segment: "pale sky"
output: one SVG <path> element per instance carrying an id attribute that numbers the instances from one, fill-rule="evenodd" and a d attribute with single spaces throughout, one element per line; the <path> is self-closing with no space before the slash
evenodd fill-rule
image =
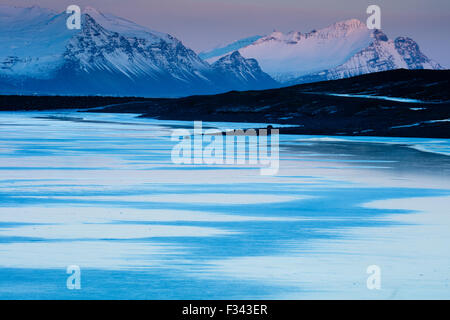
<path id="1" fill-rule="evenodd" d="M 275 29 L 280 31 L 287 32 L 292 30 L 304 32 L 325 27 L 335 22 L 351 18 L 357 18 L 364 22 L 367 18 L 366 9 L 370 4 L 378 4 L 382 10 L 382 29 L 391 39 L 400 36 L 409 36 L 419 43 L 422 51 L 445 67 L 450 68 L 450 0 L 290 0 L 140 0 L 0 0 L 1 4 L 24 6 L 37 5 L 62 11 L 70 4 L 75 4 L 81 7 L 92 6 L 100 11 L 114 14 L 159 31 L 171 34 L 181 40 L 184 44 L 198 52 L 204 50 L 213 48 L 219 45 L 250 36 L 267 34 Z"/>

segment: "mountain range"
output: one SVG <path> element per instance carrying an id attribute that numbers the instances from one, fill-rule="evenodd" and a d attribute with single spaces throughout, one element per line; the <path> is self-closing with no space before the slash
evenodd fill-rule
<path id="1" fill-rule="evenodd" d="M 22 8 L 1 6 L 0 11 L 0 41 L 3 45 L 0 49 L 0 92 L 6 93 L 37 94 L 95 95 L 176 96 L 195 94 L 222 92 L 239 88 L 244 90 L 266 88 L 276 86 L 276 82 L 261 70 L 255 59 L 244 59 L 237 52 L 212 64 L 203 60 L 192 50 L 184 46 L 182 42 L 170 35 L 151 30 L 124 19 L 107 14 L 103 14 L 92 8 L 86 8 L 82 15 L 82 30 L 70 30 L 66 27 L 67 13 L 58 14 L 40 7 Z"/>
<path id="2" fill-rule="evenodd" d="M 0 93 L 6 94 L 97 95 L 157 97 L 170 97 L 218 93 L 233 90 L 247 90 L 273 88 L 293 84 L 343 78 L 368 73 L 402 68 L 411 69 L 443 69 L 440 65 L 424 55 L 412 39 L 401 37 L 391 40 L 380 30 L 370 30 L 360 21 L 353 19 L 337 23 L 326 28 L 307 33 L 293 32 L 286 34 L 275 32 L 269 35 L 250 37 L 208 52 L 197 54 L 173 36 L 146 28 L 125 19 L 97 11 L 89 7 L 82 12 L 82 30 L 70 30 L 65 26 L 68 15 L 35 6 L 28 8 L 0 6 Z"/>

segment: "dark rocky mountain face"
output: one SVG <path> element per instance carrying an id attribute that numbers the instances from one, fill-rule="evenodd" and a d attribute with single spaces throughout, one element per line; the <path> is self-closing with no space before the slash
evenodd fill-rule
<path id="1" fill-rule="evenodd" d="M 223 83 L 224 84 L 231 89 L 239 83 L 245 83 L 245 86 L 249 89 L 253 89 L 272 88 L 280 85 L 267 74 L 262 71 L 258 63 L 255 59 L 244 59 L 237 50 L 231 54 L 223 57 L 214 63 L 212 67 Z"/>
<path id="2" fill-rule="evenodd" d="M 395 47 L 397 51 L 402 57 L 406 63 L 409 69 L 423 69 L 430 65 L 434 69 L 443 69 L 439 64 L 434 63 L 420 51 L 419 45 L 413 40 L 407 37 L 399 37 L 395 39 Z"/>

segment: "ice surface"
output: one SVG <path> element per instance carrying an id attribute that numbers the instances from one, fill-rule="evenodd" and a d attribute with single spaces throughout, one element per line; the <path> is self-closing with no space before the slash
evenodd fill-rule
<path id="1" fill-rule="evenodd" d="M 181 127 L 192 127 L 192 123 L 136 118 L 132 115 L 64 112 L 2 112 L 0 126 L 0 298 L 160 298 L 164 299 L 329 298 L 448 298 L 449 221 L 446 209 L 450 204 L 450 142 L 446 139 L 355 137 L 280 136 L 280 170 L 277 176 L 261 176 L 256 166 L 175 165 L 170 161 L 172 129 Z M 75 293 L 65 289 L 67 265 L 80 265 L 82 272 L 82 290 Z M 374 263 L 382 269 L 382 291 L 372 291 L 366 288 L 366 268 Z M 205 128 L 228 125 L 204 123 Z M 235 129 L 249 124 L 227 124 Z"/>

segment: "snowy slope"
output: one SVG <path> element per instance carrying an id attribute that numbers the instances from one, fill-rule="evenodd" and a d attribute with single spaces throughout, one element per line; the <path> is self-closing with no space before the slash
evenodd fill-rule
<path id="1" fill-rule="evenodd" d="M 199 58 L 206 60 L 211 59 L 210 63 L 211 62 L 216 62 L 219 58 L 224 56 L 249 45 L 263 37 L 261 36 L 252 36 L 232 42 L 231 44 L 220 46 L 212 50 L 206 51 L 199 53 Z"/>
<path id="2" fill-rule="evenodd" d="M 50 10 L 38 7 L 24 8 L 16 7 L 0 6 L 0 54 L 0 73 L 8 75 L 37 77 L 46 78 L 51 77 L 53 71 L 65 62 L 61 59 L 61 55 L 70 39 L 80 31 L 76 30 L 68 30 L 66 27 L 66 15 L 62 14 L 58 14 Z"/>
<path id="3" fill-rule="evenodd" d="M 342 64 L 354 54 L 363 48 L 368 46 L 372 40 L 371 33 L 364 24 L 355 19 L 335 24 L 327 28 L 317 31 L 305 34 L 297 32 L 293 32 L 286 34 L 279 32 L 275 32 L 259 40 L 253 44 L 240 50 L 240 53 L 247 58 L 255 58 L 260 64 L 263 70 L 279 81 L 283 82 L 311 73 Z"/>
<path id="4" fill-rule="evenodd" d="M 369 30 L 364 23 L 356 19 L 352 19 L 336 23 L 326 28 L 307 33 L 293 32 L 288 33 L 274 32 L 238 50 L 244 58 L 253 58 L 258 61 L 262 69 L 275 79 L 284 84 L 291 84 L 322 80 L 338 79 L 368 73 L 402 68 L 413 69 L 440 69 L 441 67 L 421 53 L 419 47 L 412 39 L 400 37 L 395 40 L 390 40 L 380 30 Z M 216 50 L 217 55 L 209 54 L 207 61 L 213 62 L 220 58 L 224 53 Z"/>

